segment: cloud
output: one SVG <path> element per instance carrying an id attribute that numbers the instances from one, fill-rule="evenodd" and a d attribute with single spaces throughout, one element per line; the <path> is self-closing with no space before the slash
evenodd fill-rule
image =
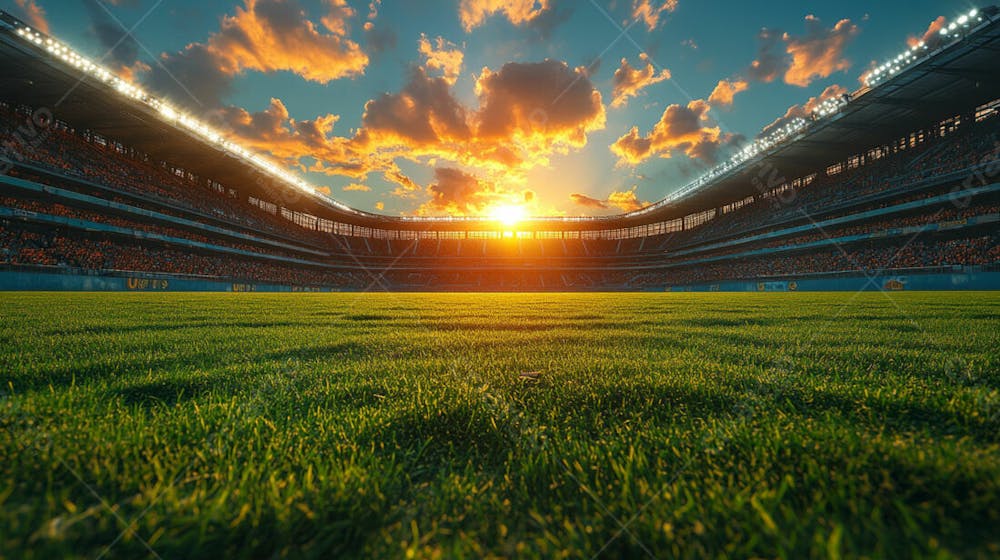
<path id="1" fill-rule="evenodd" d="M 425 67 L 434 70 L 440 70 L 449 84 L 454 84 L 462 70 L 464 59 L 464 53 L 459 47 L 439 36 L 432 40 L 422 33 L 418 43 L 418 51 L 425 59 Z"/>
<path id="2" fill-rule="evenodd" d="M 245 0 L 246 8 L 236 8 L 235 15 L 223 17 L 220 31 L 209 38 L 208 46 L 223 70 L 230 74 L 239 74 L 246 70 L 265 72 L 290 71 L 307 80 L 325 84 L 336 79 L 362 74 L 369 60 L 357 44 L 346 38 L 347 22 L 355 13 L 343 0 L 332 0 L 329 13 L 322 18 L 322 23 L 330 33 L 323 33 L 308 19 L 297 0 Z"/>
<path id="3" fill-rule="evenodd" d="M 714 106 L 732 106 L 735 95 L 748 89 L 750 84 L 745 80 L 737 78 L 732 80 L 720 80 L 708 99 L 709 103 Z"/>
<path id="4" fill-rule="evenodd" d="M 361 128 L 350 141 L 355 152 L 365 158 L 370 154 L 415 160 L 423 158 L 442 159 L 453 163 L 506 171 L 517 169 L 524 170 L 547 164 L 551 155 L 585 147 L 588 133 L 604 128 L 606 117 L 602 97 L 581 68 L 571 69 L 564 62 L 548 60 L 538 63 L 507 63 L 497 71 L 484 67 L 473 87 L 478 100 L 478 108 L 467 107 L 455 98 L 447 78 L 429 76 L 423 67 L 412 68 L 409 80 L 400 92 L 382 94 L 366 103 Z"/>
<path id="5" fill-rule="evenodd" d="M 245 147 L 269 153 L 287 165 L 328 174 L 362 178 L 376 169 L 398 171 L 390 162 L 383 162 L 374 157 L 364 158 L 356 152 L 349 139 L 334 135 L 334 128 L 339 119 L 339 115 L 327 114 L 311 119 L 299 120 L 291 117 L 287 108 L 280 99 L 272 98 L 267 108 L 262 111 L 252 113 L 240 107 L 226 107 L 214 110 L 209 115 L 209 120 L 222 130 L 228 131 L 230 137 Z M 305 159 L 313 159 L 316 163 L 306 166 Z"/>
<path id="6" fill-rule="evenodd" d="M 155 65 L 144 81 L 150 88 L 177 103 L 201 109 L 205 107 L 219 107 L 223 105 L 222 99 L 232 91 L 233 78 L 220 69 L 213 55 L 206 45 L 199 43 L 192 43 L 178 53 L 161 55 L 159 65 Z"/>
<path id="7" fill-rule="evenodd" d="M 579 206 L 596 209 L 610 209 L 615 208 L 624 212 L 631 212 L 643 208 L 650 203 L 640 201 L 637 195 L 637 186 L 633 186 L 631 189 L 624 191 L 616 191 L 611 193 L 608 198 L 603 200 L 577 193 L 570 194 L 570 200 L 575 204 Z"/>
<path id="8" fill-rule="evenodd" d="M 692 101 L 686 106 L 676 104 L 670 105 L 648 135 L 642 137 L 637 127 L 632 127 L 630 131 L 612 144 L 611 149 L 619 158 L 619 165 L 636 165 L 655 155 L 667 159 L 679 152 L 708 164 L 716 163 L 718 148 L 729 139 L 723 136 L 718 126 L 710 126 L 708 112 L 711 106 L 705 101 L 700 99 Z"/>
<path id="9" fill-rule="evenodd" d="M 430 199 L 418 208 L 417 215 L 447 214 L 452 215 L 480 215 L 497 206 L 531 204 L 535 198 L 533 191 L 527 190 L 519 192 L 501 188 L 492 182 L 484 181 L 474 175 L 456 168 L 440 167 L 435 169 L 435 182 L 426 189 Z"/>
<path id="10" fill-rule="evenodd" d="M 347 38 L 348 20 L 356 15 L 344 0 L 325 0 L 329 10 L 321 19 L 324 32 L 308 19 L 298 0 L 244 0 L 244 5 L 222 19 L 219 31 L 211 35 L 205 43 L 192 43 L 178 53 L 162 55 L 163 69 L 154 69 L 150 84 L 176 94 L 192 91 L 201 103 L 220 105 L 220 97 L 229 90 L 232 77 L 249 70 L 266 73 L 288 71 L 310 81 L 326 84 L 333 80 L 362 75 L 369 60 L 358 44 Z"/>
<path id="11" fill-rule="evenodd" d="M 130 80 L 135 78 L 135 73 L 149 70 L 149 66 L 142 63 L 139 59 L 140 46 L 133 36 L 109 15 L 107 11 L 98 4 L 98 0 L 86 0 L 84 4 L 90 19 L 90 25 L 89 32 L 106 52 L 104 59 L 106 65 Z"/>
<path id="12" fill-rule="evenodd" d="M 381 6 L 382 0 L 372 0 L 369 4 L 369 11 L 367 17 L 367 21 L 374 21 L 378 17 Z"/>
<path id="13" fill-rule="evenodd" d="M 719 82 L 709 98 L 709 102 L 716 106 L 731 106 L 735 95 L 748 89 L 751 82 L 771 83 L 781 77 L 786 84 L 807 88 L 815 79 L 830 77 L 835 72 L 847 70 L 852 65 L 844 56 L 846 46 L 859 34 L 859 28 L 848 19 L 839 20 L 833 28 L 827 29 L 817 17 L 808 14 L 805 19 L 805 34 L 797 37 L 774 29 L 764 28 L 758 33 L 757 55 L 743 75 Z"/>
<path id="14" fill-rule="evenodd" d="M 632 20 L 639 19 L 644 23 L 649 31 L 655 30 L 660 24 L 660 19 L 663 14 L 675 11 L 678 6 L 678 0 L 632 0 Z"/>
<path id="15" fill-rule="evenodd" d="M 640 201 L 637 195 L 637 186 L 633 186 L 632 188 L 626 191 L 617 191 L 610 194 L 608 200 L 608 204 L 624 212 L 630 212 L 638 210 L 649 205 L 649 202 Z"/>
<path id="16" fill-rule="evenodd" d="M 342 188 L 343 191 L 348 192 L 370 192 L 371 188 L 366 185 L 354 183 L 355 184 L 350 184 Z"/>
<path id="17" fill-rule="evenodd" d="M 213 112 L 208 120 L 249 148 L 266 151 L 286 164 L 317 173 L 350 177 L 360 185 L 374 172 L 397 186 L 392 195 L 412 199 L 430 195 L 431 203 L 423 212 L 441 211 L 470 212 L 495 200 L 519 200 L 529 170 L 547 164 L 552 156 L 585 147 L 589 133 L 604 128 L 606 116 L 601 94 L 580 67 L 575 69 L 560 61 L 547 60 L 536 63 L 508 63 L 495 71 L 484 67 L 473 86 L 479 105 L 467 106 L 457 99 L 446 76 L 429 76 L 424 66 L 412 66 L 409 79 L 400 91 L 382 94 L 366 102 L 360 125 L 350 137 L 337 135 L 334 129 L 340 116 L 329 114 L 306 120 L 294 119 L 280 99 L 273 99 L 263 111 L 252 112 L 236 107 L 225 107 Z M 428 190 L 400 170 L 399 159 L 440 168 L 471 168 L 482 177 L 479 191 L 493 193 L 488 197 L 456 199 L 456 177 L 444 171 L 436 189 Z"/>
<path id="18" fill-rule="evenodd" d="M 645 88 L 671 78 L 670 70 L 665 69 L 657 73 L 646 53 L 640 53 L 640 59 L 647 64 L 643 69 L 638 69 L 631 66 L 626 58 L 622 58 L 620 67 L 615 72 L 613 78 L 613 98 L 611 106 L 615 108 L 625 106 L 629 98 L 637 96 Z"/>
<path id="19" fill-rule="evenodd" d="M 13 0 L 16 8 L 13 12 L 31 26 L 44 33 L 49 33 L 50 30 L 46 12 L 35 0 Z"/>
<path id="20" fill-rule="evenodd" d="M 400 93 L 385 93 L 366 103 L 362 120 L 363 127 L 357 139 L 377 147 L 394 146 L 417 148 L 465 141 L 473 135 L 467 111 L 452 95 L 449 84 L 444 78 L 428 76 L 422 67 L 411 69 L 411 77 Z"/>
<path id="21" fill-rule="evenodd" d="M 398 37 L 396 31 L 389 27 L 376 26 L 372 21 L 367 21 L 363 26 L 363 34 L 367 50 L 370 55 L 375 56 L 379 55 L 396 47 L 398 41 Z"/>
<path id="22" fill-rule="evenodd" d="M 523 147 L 536 152 L 560 151 L 567 147 L 585 147 L 588 133 L 605 128 L 606 115 L 601 94 L 595 88 L 583 68 L 572 69 L 564 62 L 549 59 L 538 63 L 507 63 L 496 73 L 485 67 L 474 87 L 480 102 L 477 136 L 481 139 L 497 141 L 514 140 Z"/>
<path id="23" fill-rule="evenodd" d="M 384 202 L 380 201 L 377 201 L 374 206 L 375 210 L 379 211 L 383 211 L 385 208 Z"/>
<path id="24" fill-rule="evenodd" d="M 459 16 L 462 26 L 466 32 L 470 32 L 474 29 L 484 24 L 485 20 L 494 15 L 501 15 L 514 25 L 531 28 L 543 39 L 548 37 L 556 26 L 566 21 L 571 14 L 572 2 L 561 3 L 556 0 L 461 0 L 459 6 Z"/>
<path id="25" fill-rule="evenodd" d="M 849 92 L 847 89 L 839 85 L 834 84 L 828 87 L 818 96 L 810 98 L 805 104 L 791 106 L 782 117 L 780 117 L 764 128 L 761 133 L 761 136 L 766 136 L 772 132 L 784 126 L 793 120 L 799 118 L 808 118 L 815 109 L 824 101 L 831 98 L 841 96 Z"/>
<path id="26" fill-rule="evenodd" d="M 496 14 L 500 14 L 507 18 L 513 25 L 523 25 L 537 18 L 546 10 L 550 9 L 550 0 L 461 0 L 459 7 L 459 15 L 463 28 L 468 32 L 483 24 L 488 17 Z"/>
<path id="27" fill-rule="evenodd" d="M 577 193 L 573 193 L 569 195 L 571 200 L 574 204 L 590 208 L 601 209 L 607 209 L 608 207 L 606 201 L 598 199 Z"/>
<path id="28" fill-rule="evenodd" d="M 848 19 L 842 19 L 831 29 L 825 28 L 819 19 L 810 14 L 806 19 L 806 34 L 801 37 L 793 37 L 786 33 L 783 37 L 787 52 L 792 59 L 784 77 L 785 83 L 806 88 L 815 78 L 825 78 L 836 72 L 849 69 L 851 64 L 844 56 L 844 49 L 859 32 L 859 28 Z"/>
<path id="29" fill-rule="evenodd" d="M 471 214 L 499 204 L 524 204 L 526 192 L 521 189 L 525 173 L 534 167 L 547 165 L 551 156 L 586 147 L 589 133 L 605 128 L 606 115 L 602 98 L 582 68 L 573 69 L 562 61 L 547 60 L 537 63 L 508 63 L 497 70 L 483 68 L 474 85 L 478 107 L 467 107 L 456 99 L 446 78 L 429 76 L 423 67 L 413 67 L 407 84 L 399 92 L 382 94 L 366 104 L 361 127 L 348 142 L 349 156 L 354 158 L 351 172 L 364 168 L 372 172 L 401 158 L 453 171 L 438 171 L 436 186 L 422 190 L 430 199 L 417 210 L 422 213 Z M 411 199 L 422 192 L 415 183 L 395 172 L 384 175 L 399 186 L 393 194 Z M 456 166 L 473 167 L 480 175 L 458 174 Z"/>
<path id="30" fill-rule="evenodd" d="M 940 31 L 946 26 L 947 22 L 945 16 L 939 16 L 932 21 L 922 36 L 910 36 L 907 41 L 910 47 L 916 47 L 922 42 L 932 48 L 941 40 Z"/>
<path id="31" fill-rule="evenodd" d="M 751 64 L 747 71 L 748 77 L 754 81 L 766 83 L 772 82 L 786 71 L 788 67 L 782 41 L 782 32 L 765 28 L 758 33 L 758 50 L 757 57 Z"/>

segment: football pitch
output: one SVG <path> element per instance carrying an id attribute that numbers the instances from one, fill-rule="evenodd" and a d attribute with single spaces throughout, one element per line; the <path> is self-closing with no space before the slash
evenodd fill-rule
<path id="1" fill-rule="evenodd" d="M 38 294 L 0 293 L 0 558 L 536 557 L 541 558 L 692 557 L 996 557 L 1000 551 L 1000 293 L 755 294 Z"/>

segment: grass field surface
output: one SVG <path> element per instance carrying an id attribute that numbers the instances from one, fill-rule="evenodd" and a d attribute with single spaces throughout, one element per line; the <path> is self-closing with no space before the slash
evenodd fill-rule
<path id="1" fill-rule="evenodd" d="M 540 557 L 997 557 L 1000 547 L 1000 294 L 590 294 L 578 295 L 244 294 L 0 294 L 0 558 Z"/>

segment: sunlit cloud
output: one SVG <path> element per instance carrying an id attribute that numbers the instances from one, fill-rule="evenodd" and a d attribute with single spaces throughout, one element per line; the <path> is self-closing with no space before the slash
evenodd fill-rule
<path id="1" fill-rule="evenodd" d="M 307 80 L 320 83 L 363 74 L 369 60 L 358 44 L 347 37 L 349 19 L 355 16 L 355 11 L 342 0 L 326 0 L 328 12 L 320 19 L 325 32 L 307 18 L 306 12 L 297 0 L 245 0 L 243 7 L 236 7 L 234 13 L 223 17 L 218 31 L 210 35 L 205 43 L 192 43 L 180 52 L 162 55 L 161 66 L 154 67 L 150 80 L 153 86 L 184 102 L 189 102 L 188 96 L 194 94 L 199 104 L 220 105 L 221 97 L 231 88 L 231 78 L 246 71 L 269 72 L 289 71 Z"/>
<path id="2" fill-rule="evenodd" d="M 631 14 L 633 20 L 641 20 L 649 31 L 655 30 L 661 23 L 661 19 L 664 14 L 672 12 L 676 10 L 678 6 L 678 0 L 632 0 L 632 10 Z"/>
<path id="3" fill-rule="evenodd" d="M 670 70 L 664 69 L 657 73 L 647 54 L 642 52 L 639 59 L 646 64 L 643 68 L 635 68 L 631 66 L 626 58 L 622 58 L 619 68 L 615 72 L 613 78 L 613 93 L 611 106 L 616 108 L 625 106 L 630 98 L 635 97 L 645 88 L 671 78 Z"/>
<path id="4" fill-rule="evenodd" d="M 724 140 L 720 127 L 711 125 L 708 113 L 710 106 L 706 101 L 700 99 L 692 101 L 685 106 L 674 104 L 667 107 L 659 120 L 648 135 L 642 135 L 637 127 L 632 127 L 628 133 L 618 139 L 611 147 L 612 152 L 618 156 L 620 165 L 637 165 L 652 157 L 670 158 L 679 152 L 707 164 L 715 163 L 718 150 Z"/>
<path id="5" fill-rule="evenodd" d="M 418 51 L 424 57 L 426 69 L 441 71 L 448 83 L 454 84 L 461 72 L 464 60 L 464 53 L 458 46 L 447 41 L 442 37 L 437 37 L 433 40 L 428 38 L 425 34 L 421 34 L 418 44 Z"/>
<path id="6" fill-rule="evenodd" d="M 501 15 L 507 18 L 513 25 L 522 25 L 530 22 L 542 16 L 547 10 L 551 9 L 552 0 L 460 0 L 459 15 L 463 27 L 467 32 L 483 24 L 487 18 L 493 15 Z"/>
<path id="7" fill-rule="evenodd" d="M 573 193 L 568 196 L 573 204 L 586 208 L 606 210 L 614 209 L 624 212 L 631 212 L 642 208 L 649 205 L 649 202 L 642 201 L 638 198 L 637 191 L 638 186 L 633 186 L 632 188 L 624 191 L 614 191 L 605 199 L 599 199 L 579 193 Z"/>
<path id="8" fill-rule="evenodd" d="M 810 85 L 816 78 L 826 78 L 836 72 L 850 69 L 851 63 L 844 56 L 844 51 L 847 45 L 859 32 L 858 27 L 847 19 L 842 19 L 832 28 L 828 29 L 824 27 L 819 19 L 809 14 L 806 18 L 806 34 L 801 37 L 794 37 L 787 34 L 783 36 L 791 61 L 784 77 L 785 83 L 802 87 Z"/>
<path id="9" fill-rule="evenodd" d="M 732 80 L 720 80 L 708 99 L 709 103 L 713 106 L 732 106 L 735 95 L 748 89 L 750 84 L 745 80 L 737 78 Z"/>

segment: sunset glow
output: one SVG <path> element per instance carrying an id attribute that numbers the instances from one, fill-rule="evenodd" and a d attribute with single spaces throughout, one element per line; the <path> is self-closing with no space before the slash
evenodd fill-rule
<path id="1" fill-rule="evenodd" d="M 512 226 L 517 224 L 527 216 L 527 211 L 523 206 L 513 205 L 504 205 L 493 208 L 489 215 L 493 219 L 506 226 Z"/>

